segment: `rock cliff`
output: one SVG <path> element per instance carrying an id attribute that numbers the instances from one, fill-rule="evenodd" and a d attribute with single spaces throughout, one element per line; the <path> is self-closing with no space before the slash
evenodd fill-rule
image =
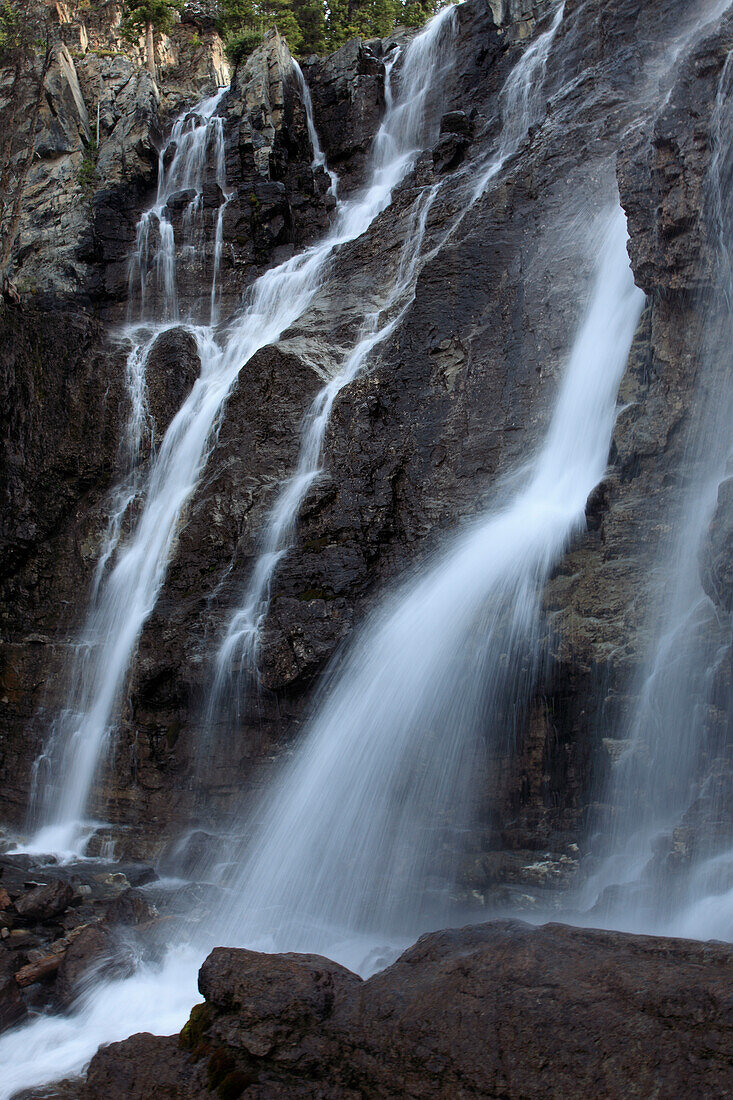
<path id="1" fill-rule="evenodd" d="M 325 664 L 395 578 L 420 565 L 451 531 L 482 509 L 495 485 L 534 447 L 546 426 L 562 365 L 585 302 L 577 300 L 578 271 L 590 275 L 588 249 L 575 248 L 564 228 L 607 206 L 618 190 L 628 217 L 633 271 L 648 300 L 627 370 L 607 477 L 588 503 L 588 530 L 559 566 L 546 591 L 545 671 L 512 745 L 496 745 L 482 791 L 482 827 L 466 855 L 465 890 L 489 905 L 572 882 L 590 813 L 614 754 L 614 736 L 632 704 L 655 591 L 652 568 L 670 537 L 677 473 L 691 425 L 701 318 L 698 295 L 706 283 L 709 247 L 703 230 L 712 105 L 733 34 L 729 17 L 713 23 L 671 75 L 664 56 L 688 16 L 683 0 L 570 0 L 545 73 L 547 108 L 512 161 L 444 241 L 457 216 L 457 190 L 444 186 L 428 217 L 426 240 L 436 248 L 421 270 L 414 300 L 368 372 L 343 391 L 326 438 L 325 474 L 307 497 L 290 552 L 279 565 L 263 637 L 262 690 L 255 706 L 221 717 L 204 777 L 198 781 L 204 687 L 210 678 L 212 650 L 252 568 L 265 515 L 277 486 L 294 467 L 301 420 L 339 350 L 380 298 L 383 272 L 395 269 L 408 227 L 406 213 L 417 190 L 478 163 L 500 128 L 500 91 L 527 38 L 547 26 L 551 3 L 466 1 L 459 9 L 455 57 L 441 89 L 442 132 L 368 233 L 340 249 L 315 304 L 280 341 L 251 358 L 229 398 L 202 480 L 182 523 L 160 597 L 145 626 L 131 673 L 115 751 L 95 796 L 99 817 L 123 827 L 128 852 L 150 857 L 200 806 L 224 819 L 245 789 L 258 786 L 273 756 L 293 741 Z M 157 85 L 118 37 L 118 9 L 110 4 L 90 17 L 58 5 L 59 37 L 47 78 L 38 152 L 24 205 L 13 276 L 21 303 L 2 305 L 2 368 L 7 400 L 0 421 L 3 468 L 0 777 L 11 823 L 22 823 L 33 762 L 65 697 L 67 660 L 100 550 L 107 494 L 117 474 L 125 412 L 122 348 L 108 336 L 125 315 L 129 255 L 139 214 L 153 198 L 159 142 L 174 114 L 225 79 L 217 36 L 184 16 L 161 48 Z M 334 208 L 326 172 L 313 168 L 305 115 L 286 44 L 273 32 L 237 72 L 222 103 L 229 198 L 223 218 L 222 309 L 231 313 L 257 274 L 321 236 Z M 303 62 L 322 147 L 345 195 L 357 188 L 384 106 L 384 59 L 394 41 L 350 42 L 331 57 Z M 170 421 L 199 367 L 182 333 L 157 347 L 148 364 L 150 407 L 159 429 Z M 730 493 L 725 482 L 701 569 L 722 617 L 730 616 Z M 196 299 L 198 270 L 193 262 L 182 299 Z M 663 107 L 650 91 L 660 81 L 670 85 Z"/>

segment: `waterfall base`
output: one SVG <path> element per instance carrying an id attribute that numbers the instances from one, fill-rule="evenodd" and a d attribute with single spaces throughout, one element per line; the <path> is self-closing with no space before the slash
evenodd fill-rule
<path id="1" fill-rule="evenodd" d="M 387 970 L 364 982 L 339 965 L 314 955 L 265 955 L 245 950 L 215 949 L 201 968 L 198 985 L 207 1001 L 194 1009 L 179 1038 L 140 1035 L 101 1050 L 93 1059 L 82 1095 L 87 1100 L 174 1095 L 182 1098 L 208 1095 L 340 1098 L 363 1096 L 436 1098 L 463 1095 L 512 1098 L 563 1095 L 567 1100 L 632 1095 L 711 1096 L 725 1093 L 730 1071 L 726 1050 L 732 1024 L 727 979 L 733 958 L 732 948 L 549 925 L 538 928 L 512 920 L 425 935 Z"/>

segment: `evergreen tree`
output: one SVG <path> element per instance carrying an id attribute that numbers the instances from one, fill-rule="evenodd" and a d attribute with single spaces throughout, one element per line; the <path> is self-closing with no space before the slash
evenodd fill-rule
<path id="1" fill-rule="evenodd" d="M 300 51 L 303 55 L 323 53 L 326 47 L 326 8 L 323 0 L 292 0 L 292 6 L 293 14 L 297 22 L 302 36 L 301 40 Z"/>
<path id="2" fill-rule="evenodd" d="M 155 31 L 164 32 L 170 27 L 176 6 L 175 0 L 139 0 L 139 2 L 127 8 L 123 21 L 123 28 L 129 37 L 134 37 L 137 33 L 144 32 L 146 45 L 146 66 L 152 77 L 156 79 L 155 50 Z"/>
<path id="3" fill-rule="evenodd" d="M 297 56 L 337 49 L 351 38 L 358 36 L 366 39 L 388 36 L 397 25 L 416 27 L 421 25 L 441 7 L 441 0 L 224 0 L 223 13 L 220 19 L 220 28 L 226 40 L 230 58 L 235 64 L 242 60 L 260 43 L 263 32 L 275 26 L 287 40 L 290 49 Z"/>

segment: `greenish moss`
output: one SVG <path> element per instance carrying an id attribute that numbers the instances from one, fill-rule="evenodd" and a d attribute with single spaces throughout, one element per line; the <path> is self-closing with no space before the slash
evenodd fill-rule
<path id="1" fill-rule="evenodd" d="M 207 1076 L 208 1086 L 210 1090 L 218 1089 L 232 1072 L 236 1070 L 236 1064 L 233 1057 L 226 1047 L 221 1047 L 213 1052 L 208 1061 L 207 1066 Z"/>
<path id="2" fill-rule="evenodd" d="M 97 180 L 97 172 L 98 150 L 96 141 L 91 141 L 88 145 L 77 173 L 77 178 L 80 185 L 85 194 L 89 195 L 94 191 Z"/>
<path id="3" fill-rule="evenodd" d="M 204 1040 L 204 1034 L 212 1020 L 212 1011 L 208 1005 L 204 1003 L 193 1006 L 189 1019 L 182 1029 L 179 1039 L 179 1045 L 196 1056 L 200 1056 L 201 1050 Z"/>
<path id="4" fill-rule="evenodd" d="M 240 1070 L 236 1069 L 227 1075 L 217 1088 L 217 1096 L 222 1100 L 236 1100 L 240 1097 L 247 1086 L 252 1083 L 252 1078 Z"/>

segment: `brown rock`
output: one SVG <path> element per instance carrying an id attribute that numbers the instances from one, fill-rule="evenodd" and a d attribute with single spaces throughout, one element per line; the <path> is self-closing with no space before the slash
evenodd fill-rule
<path id="1" fill-rule="evenodd" d="M 0 945 L 0 1033 L 22 1020 L 26 1014 L 26 1008 L 15 979 L 16 964 L 12 955 L 6 947 Z"/>
<path id="2" fill-rule="evenodd" d="M 551 925 L 538 928 L 512 920 L 425 935 L 390 968 L 363 982 L 341 967 L 315 956 L 269 955 L 219 948 L 210 955 L 200 973 L 200 986 L 208 1002 L 194 1010 L 179 1043 L 191 1053 L 187 1058 L 174 1040 L 141 1035 L 99 1051 L 92 1062 L 82 1098 L 92 1100 L 150 1096 L 200 1097 L 217 1088 L 220 1095 L 331 1100 L 368 1097 L 448 1100 L 458 1096 L 519 1100 L 548 1098 L 614 1100 L 624 1097 L 717 1097 L 730 1094 L 733 1011 L 730 996 L 733 947 Z"/>
<path id="3" fill-rule="evenodd" d="M 337 1005 L 362 982 L 360 978 L 340 965 L 316 955 L 285 954 L 272 956 L 245 950 L 217 948 L 208 956 L 199 973 L 199 987 L 208 1004 L 227 1013 L 236 1013 L 241 1044 L 249 1052 L 258 1057 L 270 1055 L 304 1037 L 332 1015 Z"/>
<path id="4" fill-rule="evenodd" d="M 61 914 L 73 901 L 73 889 L 69 884 L 60 880 L 55 880 L 46 885 L 37 887 L 15 900 L 15 908 L 19 915 L 28 920 L 35 921 L 47 920 Z"/>
<path id="5" fill-rule="evenodd" d="M 106 906 L 106 919 L 109 924 L 138 925 L 154 919 L 157 915 L 155 908 L 149 904 L 144 895 L 139 891 L 132 889 L 128 889 Z"/>
<path id="6" fill-rule="evenodd" d="M 78 993 L 83 979 L 104 966 L 105 961 L 109 961 L 113 951 L 109 933 L 105 928 L 99 925 L 89 925 L 75 938 L 67 950 L 59 967 L 56 986 L 59 997 L 66 1004 L 71 1004 Z"/>

